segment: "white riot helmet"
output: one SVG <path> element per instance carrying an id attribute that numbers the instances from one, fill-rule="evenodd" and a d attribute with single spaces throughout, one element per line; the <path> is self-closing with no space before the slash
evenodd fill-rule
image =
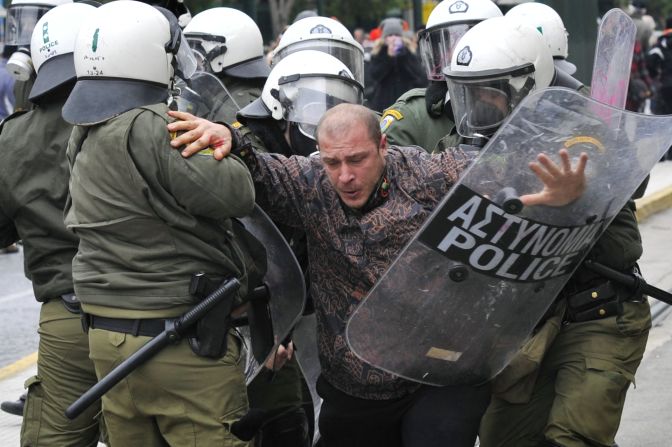
<path id="1" fill-rule="evenodd" d="M 363 86 L 355 80 L 352 74 L 345 64 L 334 57 L 319 51 L 307 50 L 291 54 L 274 66 L 264 86 L 261 97 L 241 110 L 239 114 L 242 118 L 254 119 L 271 118 L 275 120 L 284 120 L 297 124 L 304 135 L 314 139 L 314 132 L 319 120 L 327 110 L 341 103 L 363 104 Z"/>
<path id="2" fill-rule="evenodd" d="M 34 102 L 63 84 L 76 79 L 75 67 L 73 57 L 75 42 L 79 29 L 88 19 L 96 8 L 90 5 L 82 3 L 68 3 L 56 7 L 46 13 L 37 23 L 33 32 L 30 48 L 33 64 L 37 73 L 37 77 L 30 92 L 29 99 Z"/>
<path id="3" fill-rule="evenodd" d="M 41 17 L 48 11 L 56 6 L 68 3 L 72 3 L 72 0 L 14 0 L 8 8 L 6 13 L 5 24 L 5 39 L 4 44 L 8 46 L 16 46 L 17 50 L 12 55 L 7 63 L 7 69 L 17 81 L 28 81 L 34 73 L 30 52 L 31 37 L 36 24 Z"/>
<path id="4" fill-rule="evenodd" d="M 184 30 L 185 35 L 197 58 L 202 61 L 205 70 L 216 74 L 221 73 L 238 78 L 266 78 L 270 72 L 270 68 L 264 58 L 263 40 L 260 30 L 254 21 L 243 12 L 232 8 L 220 7 L 206 10 L 194 16 Z"/>
<path id="5" fill-rule="evenodd" d="M 309 50 L 317 50 L 332 55 L 344 63 L 360 84 L 364 85 L 364 49 L 354 38 L 347 28 L 337 21 L 326 17 L 316 16 L 318 17 L 307 17 L 297 21 L 287 28 L 273 53 L 271 66 L 274 66 L 289 55 L 298 51 Z"/>
<path id="6" fill-rule="evenodd" d="M 531 2 L 517 5 L 506 13 L 506 17 L 512 19 L 518 20 L 534 27 L 539 31 L 551 51 L 556 66 L 568 74 L 574 74 L 576 71 L 576 66 L 565 59 L 568 57 L 568 34 L 560 16 L 554 9 L 547 5 L 540 3 L 535 3 Z"/>
<path id="7" fill-rule="evenodd" d="M 465 137 L 489 136 L 494 133 L 502 122 L 520 102 L 526 96 L 531 92 L 549 86 L 554 76 L 553 59 L 546 44 L 537 30 L 530 26 L 502 17 L 484 21 L 475 26 L 464 35 L 455 48 L 449 68 L 443 69 L 449 89 L 453 111 L 459 134 Z"/>
<path id="8" fill-rule="evenodd" d="M 100 123 L 136 107 L 158 103 L 166 101 L 174 76 L 189 78 L 196 69 L 196 61 L 183 36 L 176 17 L 167 10 L 135 1 L 112 1 L 96 9 L 79 31 L 75 44 L 74 58 L 77 82 L 63 108 L 63 118 L 72 124 L 87 125 Z"/>
<path id="9" fill-rule="evenodd" d="M 453 49 L 463 35 L 476 24 L 484 20 L 495 17 L 501 17 L 502 13 L 496 4 L 490 0 L 443 0 L 433 10 L 428 19 L 425 30 L 419 33 L 419 49 L 424 66 L 426 70 L 428 79 L 432 81 L 443 81 L 443 69 L 449 65 Z"/>

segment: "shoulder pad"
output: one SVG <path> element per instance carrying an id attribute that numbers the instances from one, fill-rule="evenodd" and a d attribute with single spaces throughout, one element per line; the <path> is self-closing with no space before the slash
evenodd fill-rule
<path id="1" fill-rule="evenodd" d="M 396 100 L 398 101 L 396 102 L 407 101 L 411 99 L 420 97 L 424 97 L 426 93 L 426 88 L 415 88 L 406 92 Z"/>
<path id="2" fill-rule="evenodd" d="M 9 115 L 0 122 L 0 132 L 1 134 L 3 128 L 4 128 L 5 123 L 11 120 L 28 112 L 30 111 L 28 110 L 21 110 L 13 113 Z"/>
<path id="3" fill-rule="evenodd" d="M 167 115 L 167 111 L 169 110 L 167 105 L 163 103 L 158 103 L 160 104 L 156 104 L 138 107 L 138 109 L 141 109 L 149 111 L 162 118 L 166 123 L 170 122 L 171 118 Z"/>

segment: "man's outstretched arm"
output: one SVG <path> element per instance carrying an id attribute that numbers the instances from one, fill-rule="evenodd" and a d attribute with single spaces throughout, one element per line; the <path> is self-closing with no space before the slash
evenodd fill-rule
<path id="1" fill-rule="evenodd" d="M 257 194 L 257 202 L 271 217 L 274 221 L 295 227 L 302 227 L 306 210 L 307 196 L 317 188 L 307 180 L 315 176 L 305 174 L 313 169 L 310 160 L 304 157 L 295 157 L 287 158 L 278 154 L 256 153 L 248 142 L 238 132 L 223 125 L 199 118 L 187 113 L 170 111 L 169 115 L 180 120 L 167 125 L 170 132 L 184 132 L 170 142 L 173 147 L 186 146 L 181 152 L 183 157 L 189 157 L 208 147 L 212 148 L 215 159 L 221 160 L 233 152 L 242 159 L 251 171 Z"/>
<path id="2" fill-rule="evenodd" d="M 588 159 L 587 153 L 581 153 L 575 169 L 572 168 L 569 154 L 566 149 L 562 149 L 558 152 L 561 159 L 561 167 L 544 154 L 538 154 L 537 161 L 529 163 L 529 167 L 543 183 L 544 187 L 540 192 L 521 196 L 520 199 L 525 206 L 544 205 L 557 207 L 567 205 L 580 197 L 586 189 L 585 169 Z"/>

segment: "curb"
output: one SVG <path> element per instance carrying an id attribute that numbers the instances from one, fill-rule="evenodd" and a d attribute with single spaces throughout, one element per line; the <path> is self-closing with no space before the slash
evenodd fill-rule
<path id="1" fill-rule="evenodd" d="M 672 207 L 672 186 L 669 186 L 648 196 L 635 200 L 637 209 L 636 214 L 638 222 L 641 223 L 655 214 L 664 210 Z"/>
<path id="2" fill-rule="evenodd" d="M 35 364 L 38 356 L 37 352 L 35 352 L 7 366 L 0 369 L 0 381 L 3 380 L 20 372 Z"/>

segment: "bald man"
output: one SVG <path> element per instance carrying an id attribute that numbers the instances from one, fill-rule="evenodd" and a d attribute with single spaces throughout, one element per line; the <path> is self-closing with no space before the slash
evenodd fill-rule
<path id="1" fill-rule="evenodd" d="M 234 130 L 232 136 L 233 153 L 242 158 L 252 173 L 259 205 L 276 221 L 305 230 L 308 239 L 309 275 L 318 323 L 318 342 L 322 374 L 317 383 L 318 392 L 324 400 L 320 415 L 319 428 L 326 446 L 473 447 L 480 419 L 489 401 L 488 387 L 455 386 L 438 388 L 407 381 L 364 362 L 351 351 L 345 341 L 346 322 L 356 307 L 458 179 L 472 159 L 458 149 L 432 155 L 419 148 L 388 146 L 385 136 L 381 135 L 378 116 L 366 107 L 352 104 L 341 104 L 327 111 L 319 122 L 316 133 L 319 156 L 303 157 L 256 153 L 242 135 Z M 547 184 L 542 193 L 520 197 L 525 204 L 565 205 L 578 197 L 584 189 L 585 156 L 575 170 L 564 170 L 542 155 L 533 170 L 544 171 L 540 178 L 547 179 L 550 171 L 562 172 L 554 185 Z M 169 131 L 192 131 L 176 143 L 178 147 L 204 135 L 203 141 L 228 141 L 230 131 L 183 113 L 170 112 L 181 121 L 169 125 Z M 215 152 L 216 159 L 226 156 L 228 147 L 223 146 Z M 182 153 L 189 155 L 199 145 L 192 145 Z M 560 155 L 568 166 L 569 155 L 563 150 Z"/>

